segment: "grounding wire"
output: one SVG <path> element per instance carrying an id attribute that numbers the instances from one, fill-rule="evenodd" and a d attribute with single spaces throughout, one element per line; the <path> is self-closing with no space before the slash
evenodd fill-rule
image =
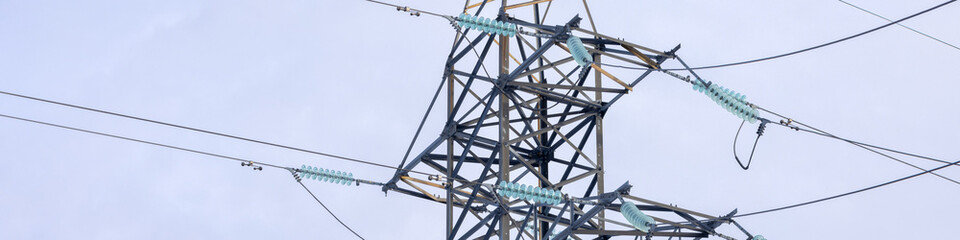
<path id="1" fill-rule="evenodd" d="M 303 187 L 320 205 L 344 227 L 351 232 L 356 236 L 361 239 L 365 239 L 364 238 L 338 218 L 327 206 L 318 199 L 316 195 L 305 186 L 302 182 L 298 180 L 297 183 Z"/>
<path id="2" fill-rule="evenodd" d="M 269 142 L 212 131 L 155 120 L 129 115 L 88 107 L 29 96 L 4 91 L 0 91 L 0 94 L 2 94 L 42 102 L 104 114 L 162 125 L 197 132 L 250 142 L 265 145 L 281 148 L 317 155 L 343 160 L 366 164 L 386 168 L 400 170 L 400 168 L 363 160 L 310 150 Z M 409 170 L 409 172 L 430 176 L 433 175 L 424 172 Z"/>
<path id="3" fill-rule="evenodd" d="M 752 63 L 770 60 L 793 55 L 817 49 L 852 39 L 890 26 L 926 13 L 939 8 L 956 1 L 957 0 L 950 0 L 935 6 L 900 19 L 862 32 L 839 39 L 818 45 L 790 52 L 772 56 L 737 62 L 713 65 L 687 68 L 665 69 L 656 69 L 636 67 L 631 67 L 608 64 L 604 64 L 607 66 L 627 69 L 640 70 L 668 71 L 691 70 L 707 69 L 727 67 Z"/>
<path id="4" fill-rule="evenodd" d="M 898 23 L 896 24 L 900 26 L 921 35 L 949 46 L 960 51 L 960 47 L 959 47 L 927 34 L 919 31 L 913 28 Z M 873 12 L 852 4 L 842 0 L 838 0 L 845 4 L 860 10 L 867 13 L 885 20 L 889 22 L 894 21 Z"/>

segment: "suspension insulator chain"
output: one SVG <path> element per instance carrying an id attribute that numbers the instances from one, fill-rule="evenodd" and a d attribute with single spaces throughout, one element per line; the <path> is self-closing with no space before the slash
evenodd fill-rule
<path id="1" fill-rule="evenodd" d="M 759 115 L 759 111 L 751 105 L 746 102 L 746 95 L 741 94 L 708 81 L 705 86 L 702 80 L 692 80 L 693 89 L 705 94 L 729 112 L 751 123 L 755 123 Z"/>
<path id="2" fill-rule="evenodd" d="M 517 28 L 516 24 L 499 21 L 492 19 L 470 15 L 465 13 L 462 13 L 456 18 L 458 26 L 466 28 L 473 28 L 485 33 L 510 37 L 516 36 Z"/>
<path id="3" fill-rule="evenodd" d="M 499 189 L 498 194 L 503 197 L 516 198 L 522 199 L 539 203 L 544 203 L 552 205 L 558 204 L 564 201 L 564 196 L 560 191 L 556 190 L 548 189 L 504 181 L 499 183 L 498 187 Z"/>
<path id="4" fill-rule="evenodd" d="M 585 67 L 593 63 L 593 58 L 589 52 L 587 51 L 580 38 L 572 35 L 570 35 L 567 40 L 566 43 L 568 47 L 570 52 L 574 59 L 581 67 Z"/>
<path id="5" fill-rule="evenodd" d="M 350 185 L 357 182 L 352 173 L 331 170 L 329 169 L 324 169 L 311 166 L 301 165 L 303 166 L 296 171 L 302 174 L 304 179 L 308 179 L 345 185 Z"/>
<path id="6" fill-rule="evenodd" d="M 644 232 L 650 232 L 650 227 L 656 225 L 654 219 L 640 211 L 634 203 L 628 201 L 624 201 L 620 208 L 621 213 L 628 221 L 632 225 L 637 229 Z"/>

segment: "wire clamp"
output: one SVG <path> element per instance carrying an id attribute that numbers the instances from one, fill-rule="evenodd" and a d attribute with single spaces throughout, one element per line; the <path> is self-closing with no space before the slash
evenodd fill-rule
<path id="1" fill-rule="evenodd" d="M 415 10 L 411 11 L 412 10 L 411 8 L 406 6 L 402 7 L 398 6 L 397 8 L 396 6 L 397 11 L 409 12 L 411 16 L 415 16 L 419 17 L 421 14 L 420 12 Z"/>
<path id="2" fill-rule="evenodd" d="M 252 161 L 244 161 L 246 162 L 241 162 L 241 166 L 252 166 L 253 168 L 253 170 L 262 171 L 262 166 L 254 166 L 254 162 Z"/>
<path id="3" fill-rule="evenodd" d="M 791 124 L 795 121 L 789 118 L 786 118 L 786 121 L 782 120 L 779 121 L 780 124 L 793 130 L 798 131 L 800 130 L 799 127 L 793 125 Z"/>

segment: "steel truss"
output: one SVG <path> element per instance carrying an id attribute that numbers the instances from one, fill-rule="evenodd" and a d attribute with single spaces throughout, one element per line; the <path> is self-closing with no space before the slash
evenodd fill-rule
<path id="1" fill-rule="evenodd" d="M 440 135 L 408 162 L 401 163 L 402 167 L 383 187 L 383 191 L 392 191 L 446 204 L 447 239 L 486 239 L 496 236 L 502 239 L 579 239 L 591 237 L 606 239 L 616 236 L 675 237 L 702 238 L 712 236 L 728 237 L 714 230 L 723 223 L 728 223 L 736 210 L 724 216 L 712 216 L 629 195 L 630 186 L 627 182 L 610 192 L 604 187 L 603 116 L 612 105 L 655 70 L 646 70 L 627 84 L 600 67 L 601 56 L 657 70 L 661 63 L 674 58 L 679 45 L 668 51 L 662 52 L 580 28 L 581 18 L 576 15 L 562 25 L 542 24 L 538 1 L 508 6 L 504 0 L 499 8 L 488 6 L 487 1 L 473 6 L 477 9 L 468 13 L 479 15 L 485 10 L 497 10 L 497 20 L 516 24 L 535 34 L 519 34 L 513 37 L 480 33 L 472 29 L 461 29 L 447 59 L 443 76 L 447 91 L 446 123 Z M 579 200 L 550 205 L 500 197 L 494 187 L 502 180 L 560 190 Z M 605 211 L 620 212 L 619 202 L 634 201 L 640 210 L 671 215 L 684 223 L 654 216 L 658 225 L 648 232 L 638 231 L 617 214 L 605 215 Z M 582 66 L 575 63 L 564 41 L 575 33 L 582 34 L 583 42 L 593 57 L 593 64 Z M 525 21 L 505 14 L 505 10 L 520 6 L 534 8 L 533 21 Z M 416 168 L 420 171 L 435 171 L 439 177 L 428 180 L 412 178 L 407 173 Z M 495 72 L 487 73 L 491 65 L 496 66 Z M 434 194 L 431 190 L 442 190 L 443 195 Z"/>

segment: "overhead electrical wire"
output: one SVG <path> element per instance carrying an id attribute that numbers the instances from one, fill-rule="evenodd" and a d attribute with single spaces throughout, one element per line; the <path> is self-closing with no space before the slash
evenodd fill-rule
<path id="1" fill-rule="evenodd" d="M 735 215 L 728 218 L 718 218 L 706 219 L 710 221 L 717 220 L 725 220 L 762 214 L 780 211 L 794 208 L 813 204 L 825 201 L 839 198 L 875 189 L 896 183 L 940 170 L 953 165 L 960 164 L 959 160 L 954 162 L 948 162 L 947 164 L 931 169 L 882 183 L 867 187 L 831 196 L 808 201 L 790 205 L 753 212 Z M 691 223 L 688 221 L 683 222 L 673 223 L 675 224 L 682 224 Z"/>
<path id="2" fill-rule="evenodd" d="M 214 153 L 180 147 L 154 142 L 116 135 L 107 133 L 84 129 L 72 127 L 46 122 L 36 120 L 1 114 L 0 117 L 1 117 L 33 123 L 43 125 L 86 133 L 135 142 L 172 149 L 188 152 L 225 159 L 237 161 L 245 163 L 254 163 L 265 166 L 282 169 L 288 169 L 285 167 L 241 158 L 228 156 Z"/>
<path id="3" fill-rule="evenodd" d="M 727 67 L 752 63 L 770 60 L 793 55 L 817 49 L 845 41 L 868 34 L 873 32 L 899 23 L 947 5 L 956 1 L 957 0 L 950 0 L 935 6 L 900 19 L 862 32 L 839 39 L 829 42 L 795 51 L 767 57 L 737 62 L 713 65 L 695 67 L 670 69 L 655 69 L 639 67 L 633 67 L 610 64 L 601 64 L 601 65 L 619 68 L 638 70 L 671 71 L 708 69 Z"/>
<path id="4" fill-rule="evenodd" d="M 643 70 L 668 71 L 691 70 L 707 69 L 727 67 L 765 61 L 789 56 L 817 49 L 859 37 L 890 26 L 895 25 L 900 25 L 900 22 L 913 18 L 952 3 L 957 0 L 950 0 L 945 2 L 924 10 L 894 21 L 887 19 L 889 23 L 849 36 L 825 43 L 810 47 L 790 52 L 772 56 L 737 62 L 713 65 L 694 67 L 667 69 L 656 69 L 640 67 L 632 67 L 620 65 L 600 63 L 600 65 L 626 69 Z M 394 7 L 410 12 L 420 12 L 448 19 L 451 19 L 452 17 L 412 8 L 371 0 L 366 1 Z M 930 36 L 914 30 L 914 31 L 939 41 L 952 47 L 957 48 L 957 47 L 939 40 Z"/>
<path id="5" fill-rule="evenodd" d="M 834 135 L 805 124 L 799 122 L 746 101 L 742 96 L 738 97 L 736 93 L 732 98 L 737 101 L 719 101 L 717 104 L 735 102 L 739 101 L 739 103 L 746 106 L 745 108 L 753 110 L 753 114 L 745 118 L 742 110 L 738 116 L 746 120 L 760 120 L 761 124 L 757 131 L 758 137 L 763 134 L 765 124 L 771 122 L 764 118 L 758 117 L 757 110 L 761 110 L 782 118 L 779 125 L 793 129 L 798 131 L 801 130 L 812 133 L 841 140 L 862 148 L 882 156 L 919 170 L 924 171 L 925 169 L 892 156 L 877 151 L 857 143 Z M 706 82 L 698 76 L 679 56 L 675 58 L 697 79 L 690 79 L 690 77 L 684 77 L 672 72 L 666 71 L 667 74 L 682 81 L 693 84 L 694 88 L 703 91 L 705 85 L 713 86 L 712 82 Z M 750 165 L 744 166 L 736 154 L 736 140 L 737 136 L 734 141 L 734 156 L 736 160 L 745 171 Z M 947 163 L 947 161 L 936 159 L 915 154 L 911 154 L 908 156 L 918 156 L 923 157 L 920 159 L 935 161 L 942 163 Z M 945 176 L 935 173 L 931 174 L 951 182 L 960 185 L 960 182 Z M 813 131 L 799 128 L 800 127 L 790 126 L 793 122 L 817 131 Z M 715 90 L 710 92 L 714 94 L 708 94 L 716 100 L 718 95 Z M 732 91 L 722 90 L 728 94 Z M 896 151 L 896 153 L 906 153 L 901 151 Z M 881 148 L 887 150 L 891 150 L 888 148 Z M 738 136 L 740 130 L 738 128 Z"/>
<path id="6" fill-rule="evenodd" d="M 3 91 L 0 91 L 0 94 L 26 99 L 58 105 L 72 108 L 104 114 L 162 125 L 202 133 L 244 141 L 286 149 L 348 161 L 371 165 L 386 168 L 400 170 L 395 167 L 373 162 L 322 152 L 280 144 L 253 139 L 214 131 L 185 126 L 161 121 L 144 118 L 130 115 L 83 106 L 62 102 Z M 411 170 L 409 172 L 430 176 L 433 174 Z"/>
<path id="7" fill-rule="evenodd" d="M 53 127 L 75 131 L 96 135 L 119 139 L 172 149 L 182 151 L 204 155 L 224 159 L 238 161 L 242 163 L 251 163 L 260 166 L 264 166 L 288 170 L 292 172 L 292 173 L 297 171 L 290 168 L 272 164 L 218 154 L 209 152 L 180 147 L 154 142 L 96 131 L 72 127 L 52 123 L 36 120 L 1 114 L 0 117 L 1 117 L 33 123 Z M 298 183 L 332 216 L 346 228 L 359 238 L 365 239 L 344 223 L 328 208 L 298 179 Z"/>
<path id="8" fill-rule="evenodd" d="M 847 142 L 854 145 L 878 149 L 899 154 L 936 162 L 941 163 L 950 163 L 944 160 L 922 155 L 897 150 L 879 146 L 856 141 L 840 137 L 793 119 L 759 106 L 756 107 L 758 109 L 789 121 L 791 123 L 795 123 L 802 126 L 813 130 L 811 130 L 789 126 L 789 124 L 776 124 L 796 130 L 810 133 Z M 955 163 L 954 165 L 960 166 Z"/>
<path id="9" fill-rule="evenodd" d="M 763 108 L 757 106 L 758 109 L 775 115 L 786 120 L 775 124 L 782 126 L 798 131 L 802 131 L 818 135 L 843 141 L 890 159 L 911 167 L 920 170 L 926 170 L 926 169 L 881 152 L 877 151 L 859 143 L 843 138 L 837 136 L 805 124 Z M 908 156 L 921 156 L 921 159 L 933 161 L 941 163 L 949 163 L 949 162 L 942 160 L 923 156 L 915 154 L 911 154 Z M 935 173 L 931 173 L 931 174 L 958 185 L 960 185 L 960 182 L 951 178 Z M 793 122 L 810 129 L 806 129 L 789 125 Z M 892 150 L 888 148 L 877 148 L 884 150 Z M 897 153 L 906 153 L 901 151 L 894 151 Z"/>
<path id="10" fill-rule="evenodd" d="M 821 202 L 846 196 L 870 190 L 885 186 L 902 181 L 933 172 L 956 164 L 960 164 L 960 160 L 950 163 L 935 168 L 893 180 L 861 189 L 827 197 L 809 201 L 781 207 L 760 211 L 736 215 L 731 218 L 743 217 L 767 213 L 779 211 Z"/>
<path id="11" fill-rule="evenodd" d="M 960 50 L 960 48 L 952 44 L 946 42 L 940 39 L 919 31 L 915 29 L 899 23 L 896 24 L 900 26 L 921 35 L 951 47 L 955 49 Z M 868 10 L 842 0 L 838 0 L 845 4 L 867 13 L 885 20 L 889 22 L 894 21 Z"/>
<path id="12" fill-rule="evenodd" d="M 365 239 L 361 236 L 355 231 L 347 225 L 340 219 L 323 203 L 318 199 L 316 195 L 305 186 L 301 181 L 297 181 L 297 183 L 303 187 L 303 189 L 307 191 L 316 201 L 318 203 L 336 220 L 344 227 L 351 232 L 356 236 L 361 239 Z"/>

